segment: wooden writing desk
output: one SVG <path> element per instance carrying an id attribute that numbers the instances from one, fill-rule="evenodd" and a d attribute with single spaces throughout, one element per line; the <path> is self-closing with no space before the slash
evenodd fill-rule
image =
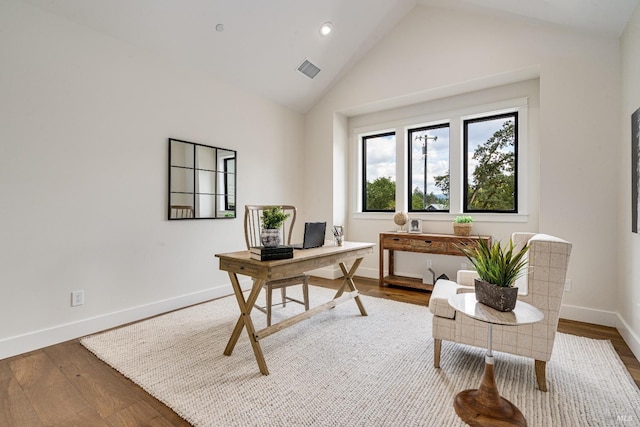
<path id="1" fill-rule="evenodd" d="M 373 253 L 373 243 L 344 242 L 342 246 L 326 246 L 319 248 L 294 251 L 294 257 L 290 259 L 271 261 L 259 261 L 251 259 L 248 251 L 219 254 L 214 255 L 219 258 L 220 269 L 228 272 L 231 282 L 241 313 L 232 334 L 224 351 L 224 355 L 231 355 L 242 329 L 246 328 L 260 371 L 264 376 L 269 374 L 259 341 L 264 338 L 276 332 L 308 318 L 318 313 L 328 310 L 345 301 L 354 299 L 362 315 L 366 317 L 367 313 L 361 301 L 353 279 L 355 272 L 366 255 Z M 309 310 L 258 331 L 256 331 L 250 316 L 252 310 L 265 281 L 279 279 L 335 264 L 339 264 L 345 279 L 332 300 Z M 253 286 L 246 301 L 239 283 L 238 274 L 249 276 L 254 279 Z M 355 260 L 351 267 L 347 269 L 345 262 Z"/>

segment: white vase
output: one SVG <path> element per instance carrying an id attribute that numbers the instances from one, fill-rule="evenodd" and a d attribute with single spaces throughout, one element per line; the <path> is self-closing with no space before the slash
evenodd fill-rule
<path id="1" fill-rule="evenodd" d="M 264 247 L 277 247 L 280 243 L 281 238 L 280 237 L 280 229 L 262 229 L 261 234 L 261 242 Z"/>

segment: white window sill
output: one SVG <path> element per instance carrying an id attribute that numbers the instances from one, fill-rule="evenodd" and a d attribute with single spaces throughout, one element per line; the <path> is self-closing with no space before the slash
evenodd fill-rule
<path id="1" fill-rule="evenodd" d="M 501 214 L 495 213 L 459 213 L 455 214 L 449 213 L 414 213 L 408 212 L 409 218 L 415 218 L 423 220 L 434 221 L 453 222 L 456 217 L 460 215 L 467 215 L 473 217 L 475 223 L 491 222 L 508 223 L 525 223 L 529 221 L 528 214 L 518 213 Z M 352 219 L 371 220 L 378 220 L 393 221 L 394 212 L 357 212 L 352 214 Z"/>

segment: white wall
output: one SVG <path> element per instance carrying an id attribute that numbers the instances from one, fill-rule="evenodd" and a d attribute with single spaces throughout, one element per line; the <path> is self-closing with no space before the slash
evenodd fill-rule
<path id="1" fill-rule="evenodd" d="M 619 262 L 618 266 L 620 273 L 618 284 L 618 294 L 617 303 L 619 315 L 618 329 L 632 349 L 635 355 L 640 359 L 640 234 L 631 233 L 631 144 L 631 114 L 640 107 L 640 77 L 637 72 L 640 68 L 640 7 L 638 7 L 631 18 L 621 39 L 622 73 L 622 92 L 621 133 L 619 173 L 620 178 L 618 195 L 620 199 L 618 214 Z"/>
<path id="2" fill-rule="evenodd" d="M 617 249 L 615 221 L 608 219 L 617 203 L 617 192 L 619 159 L 616 149 L 620 134 L 619 40 L 571 32 L 551 26 L 504 18 L 454 12 L 419 5 L 353 69 L 307 116 L 305 129 L 307 149 L 314 153 L 305 164 L 308 176 L 317 178 L 308 186 L 315 199 L 306 201 L 328 216 L 349 215 L 348 239 L 378 242 L 378 232 L 393 229 L 392 215 L 377 219 L 358 219 L 350 212 L 338 212 L 344 205 L 335 204 L 332 190 L 337 183 L 325 180 L 323 171 L 330 170 L 332 158 L 341 156 L 330 151 L 345 144 L 331 144 L 335 133 L 342 125 L 333 120 L 335 115 L 347 116 L 441 98 L 493 86 L 539 77 L 540 85 L 539 129 L 532 129 L 539 151 L 539 172 L 531 184 L 533 188 L 539 187 L 539 209 L 537 221 L 504 225 L 481 222 L 475 225 L 481 232 L 499 236 L 525 229 L 556 235 L 571 241 L 574 245 L 568 278 L 572 279 L 572 291 L 565 294 L 562 317 L 610 325 L 616 324 L 616 272 Z M 365 260 L 358 273 L 377 278 L 377 252 Z M 415 273 L 420 273 L 420 262 L 416 261 Z M 340 172 L 333 179 L 342 179 Z"/>
<path id="3" fill-rule="evenodd" d="M 238 208 L 247 203 L 302 203 L 302 183 L 289 177 L 301 174 L 300 163 L 304 118 L 265 100 L 161 60 L 131 46 L 13 0 L 0 1 L 0 213 L 0 281 L 0 358 L 231 292 L 227 274 L 219 271 L 215 253 L 244 249 L 241 209 L 237 219 L 178 221 L 166 220 L 168 137 L 238 150 Z M 70 291 L 84 289 L 85 305 L 70 308 Z"/>

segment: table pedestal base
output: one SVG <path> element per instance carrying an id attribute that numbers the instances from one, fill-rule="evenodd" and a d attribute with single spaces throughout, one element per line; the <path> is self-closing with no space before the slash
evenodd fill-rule
<path id="1" fill-rule="evenodd" d="M 526 426 L 527 424 L 523 415 L 517 407 L 507 400 L 500 396 L 496 386 L 494 375 L 493 362 L 492 358 L 487 357 L 487 361 L 481 383 L 477 390 L 466 390 L 457 394 L 454 401 L 454 408 L 459 417 L 468 424 L 472 426 Z"/>

